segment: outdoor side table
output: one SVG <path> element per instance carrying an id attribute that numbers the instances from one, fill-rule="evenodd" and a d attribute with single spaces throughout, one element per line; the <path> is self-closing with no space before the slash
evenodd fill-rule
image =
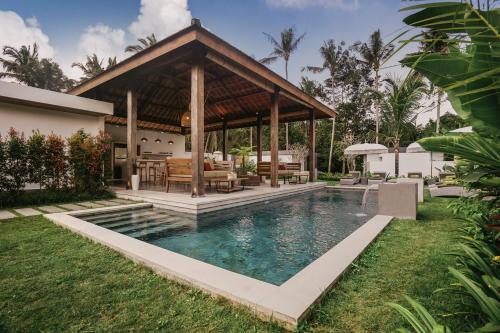
<path id="1" fill-rule="evenodd" d="M 309 179 L 309 172 L 307 171 L 297 171 L 293 173 L 293 176 L 295 179 L 294 183 L 297 184 L 303 184 L 302 182 L 302 178 L 305 177 L 306 179 L 307 180 L 303 183 L 307 183 L 308 177 Z"/>
<path id="2" fill-rule="evenodd" d="M 248 179 L 249 178 L 235 178 L 233 179 L 216 179 L 215 182 L 215 188 L 217 192 L 221 192 L 228 193 L 235 191 L 240 191 L 244 190 L 244 182 L 241 182 Z M 226 186 L 221 186 L 222 184 L 226 184 Z"/>

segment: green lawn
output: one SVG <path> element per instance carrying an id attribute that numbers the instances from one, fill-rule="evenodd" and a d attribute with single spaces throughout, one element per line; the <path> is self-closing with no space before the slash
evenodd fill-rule
<path id="1" fill-rule="evenodd" d="M 41 217 L 11 219 L 0 223 L 0 332 L 82 332 L 146 332 L 154 331 L 179 332 L 282 332 L 278 326 L 260 321 L 244 309 L 231 306 L 228 302 L 213 299 L 200 292 L 166 280 L 135 264 L 108 248 L 95 244 L 54 225 Z M 401 319 L 383 303 L 390 301 L 400 302 L 405 293 L 418 299 L 443 321 L 455 328 L 467 329 L 465 322 L 452 314 L 442 319 L 440 315 L 468 310 L 458 295 L 433 293 L 435 289 L 449 286 L 450 279 L 446 272 L 446 266 L 452 264 L 454 259 L 444 254 L 454 247 L 457 223 L 450 218 L 446 199 L 434 199 L 419 208 L 419 221 L 394 221 L 328 295 L 313 310 L 310 318 L 299 330 L 306 332 L 391 332 L 402 324 Z"/>

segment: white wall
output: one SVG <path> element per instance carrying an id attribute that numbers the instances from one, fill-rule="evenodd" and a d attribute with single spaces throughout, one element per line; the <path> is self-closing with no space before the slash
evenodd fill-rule
<path id="1" fill-rule="evenodd" d="M 164 133 L 157 131 L 144 130 L 138 129 L 137 134 L 137 142 L 141 147 L 141 153 L 148 151 L 152 152 L 154 155 L 162 152 L 171 152 L 174 157 L 188 157 L 192 155 L 185 152 L 185 138 L 183 135 L 170 133 Z M 106 132 L 111 134 L 113 142 L 123 143 L 127 143 L 126 126 L 118 126 L 106 124 Z M 148 142 L 142 142 L 140 138 L 147 138 Z M 156 143 L 155 141 L 158 137 L 161 141 L 161 143 Z M 172 145 L 167 144 L 170 140 L 174 142 Z"/>
<path id="2" fill-rule="evenodd" d="M 6 103 L 0 103 L 0 135 L 5 136 L 11 127 L 19 131 L 24 133 L 26 137 L 29 137 L 34 129 L 38 129 L 43 134 L 48 134 L 53 133 L 66 138 L 72 135 L 78 130 L 83 128 L 85 132 L 95 135 L 100 131 L 104 129 L 104 118 L 101 116 L 89 115 L 85 115 L 72 112 L 57 111 L 49 109 Z"/>
<path id="3" fill-rule="evenodd" d="M 436 168 L 442 169 L 443 165 L 454 165 L 454 161 L 443 161 L 444 157 L 442 153 L 432 153 L 432 161 L 431 161 L 431 152 L 424 152 L 420 153 L 399 153 L 399 176 L 407 176 L 408 172 L 421 172 L 423 176 L 437 176 L 438 172 Z M 386 172 L 393 176 L 395 175 L 395 157 L 394 153 L 386 153 L 382 154 L 373 154 L 367 155 L 368 169 L 371 172 Z"/>

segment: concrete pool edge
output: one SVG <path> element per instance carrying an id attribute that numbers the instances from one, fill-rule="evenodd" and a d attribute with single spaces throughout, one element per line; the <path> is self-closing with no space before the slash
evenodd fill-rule
<path id="1" fill-rule="evenodd" d="M 294 329 L 307 314 L 311 306 L 325 294 L 351 264 L 391 221 L 392 217 L 380 215 L 375 216 L 335 246 L 280 286 L 268 283 L 230 271 L 144 242 L 79 219 L 77 215 L 113 211 L 134 208 L 153 207 L 151 203 L 133 204 L 124 206 L 99 208 L 76 212 L 67 212 L 43 215 L 56 224 L 94 241 L 107 246 L 121 253 L 126 257 L 151 269 L 158 274 L 181 283 L 203 290 L 215 296 L 223 297 L 235 303 L 250 308 L 256 315 L 265 320 L 274 320 L 289 329 Z"/>

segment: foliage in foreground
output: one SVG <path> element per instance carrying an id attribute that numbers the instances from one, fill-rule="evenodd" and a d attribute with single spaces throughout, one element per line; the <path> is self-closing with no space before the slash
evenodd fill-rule
<path id="1" fill-rule="evenodd" d="M 423 52 L 406 57 L 402 62 L 428 78 L 432 83 L 446 91 L 452 105 L 459 115 L 473 126 L 474 134 L 426 138 L 419 141 L 426 150 L 452 154 L 459 158 L 456 165 L 457 174 L 468 186 L 482 189 L 484 193 L 498 195 L 500 186 L 500 119 L 499 115 L 500 105 L 500 9 L 480 10 L 468 2 L 441 2 L 422 4 L 409 7 L 405 10 L 419 10 L 403 20 L 408 24 L 420 28 L 427 28 L 434 32 L 447 35 L 448 39 L 425 40 L 426 43 L 446 43 L 448 52 Z M 456 267 L 448 267 L 449 272 L 455 281 L 451 286 L 451 290 L 469 295 L 475 301 L 475 311 L 480 317 L 482 322 L 473 330 L 477 332 L 500 332 L 500 253 L 498 245 L 500 226 L 498 219 L 500 210 L 500 200 L 494 196 L 491 202 L 485 203 L 476 198 L 463 200 L 454 205 L 455 209 L 466 222 L 466 227 L 459 229 L 462 235 L 459 241 L 458 248 L 453 254 L 456 258 Z M 389 304 L 403 315 L 417 333 L 422 333 L 450 330 L 440 325 L 418 304 L 409 300 L 416 312 L 417 316 L 401 306 Z M 424 31 L 420 36 L 428 38 L 429 34 Z M 467 45 L 460 49 L 461 44 Z"/>
<path id="2" fill-rule="evenodd" d="M 58 200 L 63 192 L 75 194 L 100 194 L 106 191 L 106 173 L 105 162 L 110 160 L 110 154 L 109 135 L 101 133 L 94 137 L 80 130 L 67 140 L 68 146 L 62 137 L 52 134 L 45 136 L 35 130 L 27 140 L 22 132 L 21 134 L 12 127 L 6 137 L 0 137 L 0 206 L 15 206 L 54 202 L 68 200 Z M 26 184 L 38 184 L 40 190 L 33 192 L 26 190 Z M 43 195 L 47 195 L 47 200 L 43 200 Z"/>
<path id="3" fill-rule="evenodd" d="M 201 292 L 169 281 L 134 263 L 110 249 L 94 243 L 56 226 L 41 217 L 18 218 L 0 223 L 0 328 L 2 332 L 36 331 L 67 332 L 85 331 L 118 332 L 134 331 L 139 332 L 285 332 L 276 325 L 262 322 L 248 311 L 233 306 L 223 301 L 214 299 Z M 433 289 L 446 287 L 452 280 L 441 268 L 453 263 L 453 258 L 444 254 L 455 244 L 453 228 L 457 223 L 448 217 L 447 199 L 434 198 L 419 206 L 419 221 L 394 220 L 325 297 L 311 311 L 311 317 L 299 328 L 297 332 L 364 332 L 377 333 L 393 332 L 403 323 L 398 316 L 384 305 L 388 301 L 401 299 L 403 294 L 409 294 L 431 309 L 431 314 L 435 316 L 452 306 L 454 312 L 469 312 L 469 308 L 459 293 L 444 298 L 432 293 Z M 447 325 L 457 327 L 467 332 L 475 318 L 459 319 L 451 316 L 444 319 Z"/>
<path id="4" fill-rule="evenodd" d="M 500 185 L 500 129 L 500 9 L 481 10 L 466 1 L 422 4 L 406 8 L 406 10 L 419 10 L 404 19 L 405 23 L 413 26 L 447 34 L 448 40 L 436 39 L 426 43 L 446 43 L 448 52 L 422 52 L 408 56 L 401 62 L 428 78 L 432 83 L 445 91 L 451 104 L 459 116 L 472 125 L 474 134 L 424 138 L 419 141 L 424 148 L 430 151 L 436 151 L 452 154 L 462 159 L 458 166 L 466 176 L 462 180 L 472 186 L 496 192 Z M 415 41 L 426 33 L 411 38 Z"/>

